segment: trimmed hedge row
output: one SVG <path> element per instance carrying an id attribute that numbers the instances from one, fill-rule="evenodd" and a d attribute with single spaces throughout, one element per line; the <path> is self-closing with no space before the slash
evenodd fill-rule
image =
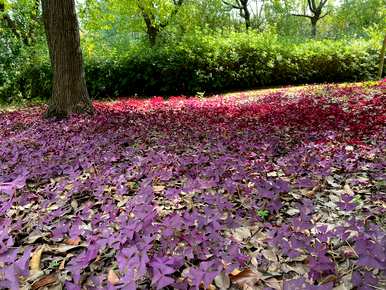
<path id="1" fill-rule="evenodd" d="M 211 37 L 186 39 L 178 44 L 165 47 L 151 48 L 140 46 L 130 49 L 125 56 L 115 56 L 87 58 L 85 62 L 88 88 L 91 96 L 98 98 L 121 96 L 185 95 L 193 95 L 199 92 L 211 93 L 254 88 L 264 86 L 306 83 L 334 82 L 368 80 L 376 77 L 379 49 L 377 42 L 369 40 L 339 41 L 328 40 L 293 43 L 264 35 L 251 34 L 224 38 Z M 24 98 L 46 97 L 50 95 L 51 74 L 48 62 L 28 67 L 18 80 L 20 88 L 24 90 L 22 94 Z"/>

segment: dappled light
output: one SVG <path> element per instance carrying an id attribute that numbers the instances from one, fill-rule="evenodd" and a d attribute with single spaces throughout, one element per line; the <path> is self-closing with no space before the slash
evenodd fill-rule
<path id="1" fill-rule="evenodd" d="M 385 97 L 386 81 L 357 85 L 329 85 L 296 89 L 280 89 L 260 95 L 217 96 L 205 99 L 199 98 L 172 97 L 165 100 L 160 97 L 144 100 L 123 98 L 112 102 L 94 102 L 95 115 L 73 115 L 69 119 L 56 122 L 42 118 L 43 106 L 0 114 L 0 245 L 0 262 L 5 266 L 0 270 L 5 280 L 0 280 L 0 287 L 14 289 L 47 281 L 64 283 L 66 289 L 134 288 L 207 289 L 221 285 L 233 285 L 242 289 L 331 289 L 342 284 L 349 289 L 366 285 L 381 285 L 386 264 L 385 178 L 386 106 Z"/>

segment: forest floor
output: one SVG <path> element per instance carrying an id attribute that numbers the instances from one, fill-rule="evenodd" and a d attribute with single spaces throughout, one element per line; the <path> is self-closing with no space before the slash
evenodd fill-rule
<path id="1" fill-rule="evenodd" d="M 161 97 L 147 100 L 123 99 L 113 102 L 93 102 L 97 113 L 93 116 L 74 116 L 66 120 L 54 122 L 43 119 L 44 105 L 0 113 L 0 288 L 19 289 L 209 289 L 386 289 L 386 81 L 360 84 L 307 86 L 218 96 L 205 99 L 174 97 L 165 102 Z"/>

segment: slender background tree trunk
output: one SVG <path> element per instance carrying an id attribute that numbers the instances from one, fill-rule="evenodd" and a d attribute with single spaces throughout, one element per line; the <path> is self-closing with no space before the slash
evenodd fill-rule
<path id="1" fill-rule="evenodd" d="M 80 44 L 79 26 L 76 13 L 74 0 L 42 0 L 42 5 L 43 17 L 53 72 L 53 88 L 48 110 L 47 117 L 65 117 L 72 112 L 92 112 L 92 105 L 88 93 L 86 85 L 82 54 Z"/>
<path id="2" fill-rule="evenodd" d="M 244 14 L 245 20 L 246 30 L 250 30 L 249 29 L 251 25 L 251 21 L 250 18 L 251 18 L 249 10 L 247 4 L 248 6 L 247 2 L 246 5 L 245 3 L 243 7 L 244 9 Z"/>
<path id="3" fill-rule="evenodd" d="M 159 33 L 159 29 L 156 28 L 152 26 L 151 26 L 147 28 L 147 32 L 150 44 L 152 47 L 156 45 L 156 43 L 157 37 Z"/>
<path id="4" fill-rule="evenodd" d="M 386 33 L 384 37 L 383 43 L 380 54 L 380 60 L 378 74 L 378 79 L 381 79 L 383 75 L 384 65 L 385 54 L 386 40 Z"/>
<path id="5" fill-rule="evenodd" d="M 317 34 L 317 21 L 319 20 L 312 18 L 311 19 L 311 34 L 312 38 L 316 38 Z"/>

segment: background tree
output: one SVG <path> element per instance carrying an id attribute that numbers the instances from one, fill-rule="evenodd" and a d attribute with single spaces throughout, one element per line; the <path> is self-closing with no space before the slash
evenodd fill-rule
<path id="1" fill-rule="evenodd" d="M 385 51 L 386 47 L 386 33 L 383 40 L 383 43 L 380 54 L 380 60 L 378 72 L 378 79 L 381 79 L 383 74 L 384 68 Z"/>
<path id="2" fill-rule="evenodd" d="M 309 18 L 311 22 L 311 36 L 316 39 L 317 29 L 317 25 L 318 21 L 327 16 L 329 12 L 328 11 L 323 13 L 323 11 L 326 5 L 328 0 L 320 0 L 318 3 L 317 0 L 307 0 L 307 5 L 311 15 L 310 15 L 305 12 L 302 14 L 293 13 L 292 15 L 294 16 L 303 17 Z"/>
<path id="3" fill-rule="evenodd" d="M 65 117 L 72 112 L 80 112 L 84 111 L 91 112 L 92 105 L 89 99 L 86 83 L 80 41 L 79 29 L 74 0 L 42 0 L 42 7 L 44 23 L 53 73 L 53 84 L 52 95 L 49 104 L 47 115 L 49 117 Z"/>
<path id="4" fill-rule="evenodd" d="M 137 0 L 138 7 L 140 10 L 147 29 L 147 35 L 151 46 L 155 46 L 157 38 L 160 32 L 167 26 L 168 26 L 173 17 L 175 16 L 185 0 L 173 0 L 172 3 L 163 3 L 159 1 L 149 1 Z M 172 12 L 165 14 L 163 10 L 168 10 Z"/>
<path id="5" fill-rule="evenodd" d="M 259 31 L 264 31 L 264 25 L 266 21 L 265 13 L 266 11 L 267 5 L 269 1 L 264 0 L 254 1 L 254 8 L 252 9 L 253 13 L 252 11 L 253 16 L 251 25 Z"/>
<path id="6" fill-rule="evenodd" d="M 186 0 L 173 19 L 172 23 L 165 30 L 163 41 L 169 41 L 171 37 L 175 40 L 180 40 L 187 36 L 202 32 L 208 34 L 222 31 L 223 32 L 231 28 L 230 14 L 230 10 L 223 4 L 222 0 Z M 167 43 L 163 43 L 164 46 Z"/>
<path id="7" fill-rule="evenodd" d="M 380 28 L 385 27 L 386 22 L 386 6 L 384 0 L 342 0 L 335 10 L 334 17 L 332 17 L 332 27 L 333 29 L 332 34 L 338 37 L 346 35 L 357 36 L 366 36 L 366 29 L 373 27 L 377 27 Z"/>
<path id="8" fill-rule="evenodd" d="M 3 22 L 3 26 L 10 30 L 15 37 L 22 41 L 24 45 L 28 46 L 32 46 L 36 42 L 36 38 L 39 31 L 40 23 L 40 14 L 39 12 L 40 0 L 20 0 L 16 2 L 7 2 L 3 0 L 0 0 L 0 22 Z"/>
<path id="9" fill-rule="evenodd" d="M 235 9 L 239 11 L 239 15 L 244 19 L 246 28 L 248 30 L 251 26 L 251 13 L 249 9 L 249 0 L 235 0 L 232 2 L 228 2 L 230 1 L 223 0 L 223 3 L 232 9 Z"/>
<path id="10" fill-rule="evenodd" d="M 81 8 L 82 24 L 88 31 L 94 31 L 99 35 L 103 34 L 103 38 L 111 40 L 115 43 L 113 49 L 118 45 L 124 47 L 129 44 L 125 39 L 131 41 L 134 35 L 137 37 L 143 33 L 151 47 L 154 46 L 161 33 L 172 24 L 175 29 L 178 25 L 175 20 L 177 15 L 183 7 L 186 1 L 182 0 L 130 0 L 126 1 L 110 0 L 106 0 L 94 1 L 86 0 Z"/>
<path id="11" fill-rule="evenodd" d="M 272 29 L 282 36 L 292 35 L 296 37 L 304 34 L 303 30 L 304 25 L 303 21 L 304 19 L 296 17 L 291 16 L 292 12 L 298 7 L 294 1 L 289 1 L 274 0 L 266 2 L 264 14 L 265 20 L 269 29 Z"/>

